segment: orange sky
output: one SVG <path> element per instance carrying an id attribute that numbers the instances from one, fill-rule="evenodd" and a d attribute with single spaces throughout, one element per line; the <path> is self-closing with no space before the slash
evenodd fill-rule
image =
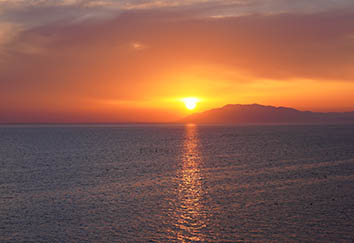
<path id="1" fill-rule="evenodd" d="M 302 110 L 325 111 L 354 111 L 354 2 L 343 0 L 333 4 L 330 0 L 304 1 L 277 0 L 265 1 L 197 1 L 116 1 L 112 0 L 60 1 L 20 1 L 0 0 L 0 123 L 15 122 L 162 122 L 175 121 L 192 112 L 198 112 L 228 104 L 239 104 L 255 103 L 278 106 L 288 106 Z M 188 111 L 181 101 L 181 97 L 199 97 L 200 101 L 195 111 Z"/>

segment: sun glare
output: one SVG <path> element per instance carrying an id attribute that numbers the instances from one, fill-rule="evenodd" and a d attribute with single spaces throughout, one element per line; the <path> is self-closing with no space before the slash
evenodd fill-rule
<path id="1" fill-rule="evenodd" d="M 185 106 L 188 110 L 191 110 L 195 109 L 196 106 L 199 101 L 197 98 L 191 97 L 187 97 L 189 98 L 183 98 L 182 101 L 184 102 Z"/>

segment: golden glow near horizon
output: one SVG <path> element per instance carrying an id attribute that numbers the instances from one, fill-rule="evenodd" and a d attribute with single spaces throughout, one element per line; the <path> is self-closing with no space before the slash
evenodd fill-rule
<path id="1" fill-rule="evenodd" d="M 187 98 L 183 98 L 182 101 L 184 102 L 185 106 L 188 110 L 192 110 L 196 108 L 196 106 L 199 101 L 199 99 L 194 97 L 185 97 Z"/>

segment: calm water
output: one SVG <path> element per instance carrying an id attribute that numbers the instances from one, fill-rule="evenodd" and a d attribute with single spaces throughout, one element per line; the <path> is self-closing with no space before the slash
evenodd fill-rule
<path id="1" fill-rule="evenodd" d="M 285 242 L 352 242 L 354 235 L 354 126 L 266 126 L 262 127 L 190 126 L 71 126 L 63 127 L 0 126 L 0 242 L 135 242 L 199 241 L 222 242 L 278 241 Z"/>

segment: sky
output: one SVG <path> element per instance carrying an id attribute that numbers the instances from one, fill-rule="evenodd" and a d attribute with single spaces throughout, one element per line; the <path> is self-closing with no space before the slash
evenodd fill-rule
<path id="1" fill-rule="evenodd" d="M 354 1 L 348 0 L 147 0 L 0 0 L 0 123 L 53 122 L 167 122 L 176 121 L 193 112 L 200 112 L 227 104 L 259 104 L 292 107 L 297 109 L 326 112 L 335 111 L 354 111 Z M 187 110 L 181 100 L 186 97 L 196 97 L 199 101 L 195 110 Z"/>

